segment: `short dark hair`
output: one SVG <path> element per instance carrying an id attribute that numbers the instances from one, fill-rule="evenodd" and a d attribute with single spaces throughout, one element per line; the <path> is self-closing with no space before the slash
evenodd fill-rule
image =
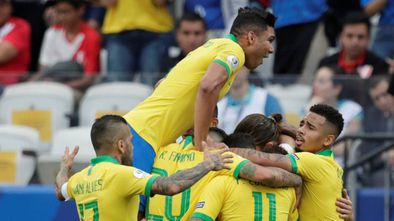
<path id="1" fill-rule="evenodd" d="M 368 86 L 368 90 L 370 90 L 376 88 L 381 82 L 385 82 L 389 83 L 389 80 L 387 76 L 372 76 L 369 80 Z"/>
<path id="2" fill-rule="evenodd" d="M 332 124 L 335 127 L 336 137 L 342 132 L 344 125 L 344 120 L 342 114 L 340 113 L 334 108 L 328 105 L 322 104 L 316 104 L 312 106 L 309 111 L 310 111 L 326 118 L 326 120 Z"/>
<path id="3" fill-rule="evenodd" d="M 221 142 L 228 136 L 226 132 L 223 130 L 219 128 L 215 127 L 210 127 L 209 129 L 209 133 L 213 133 L 218 136 L 221 140 L 220 142 Z"/>
<path id="4" fill-rule="evenodd" d="M 175 24 L 175 28 L 178 29 L 179 29 L 181 24 L 183 21 L 196 22 L 201 22 L 203 25 L 205 31 L 207 29 L 205 21 L 198 13 L 193 12 L 189 12 L 184 14 L 183 15 Z"/>
<path id="5" fill-rule="evenodd" d="M 59 3 L 66 3 L 70 4 L 73 8 L 78 9 L 82 7 L 83 6 L 85 6 L 89 3 L 85 0 L 50 0 L 45 3 L 46 8 L 47 7 L 49 7 L 57 5 Z"/>
<path id="6" fill-rule="evenodd" d="M 95 151 L 97 151 L 101 149 L 106 145 L 112 145 L 111 141 L 113 141 L 114 135 L 114 133 L 118 133 L 118 128 L 116 128 L 119 124 L 123 124 L 127 125 L 127 124 L 126 120 L 122 117 L 117 115 L 105 115 L 100 118 L 96 119 L 96 120 L 92 126 L 91 131 L 91 140 Z"/>
<path id="7" fill-rule="evenodd" d="M 261 146 L 265 146 L 267 142 L 273 141 L 277 141 L 281 132 L 278 124 L 279 124 L 283 117 L 279 114 L 275 114 L 269 117 L 267 117 L 261 114 L 250 114 L 243 119 L 237 126 L 234 131 L 234 133 L 247 133 L 253 136 L 256 145 Z"/>
<path id="8" fill-rule="evenodd" d="M 368 15 L 363 12 L 358 12 L 358 11 L 356 12 L 351 12 L 347 14 L 343 20 L 342 27 L 342 31 L 345 26 L 350 25 L 360 24 L 364 24 L 367 26 L 368 34 L 370 31 L 371 24 Z"/>
<path id="9" fill-rule="evenodd" d="M 223 142 L 228 146 L 230 147 L 247 148 L 251 149 L 255 149 L 255 144 L 253 136 L 249 134 L 245 133 L 233 133 L 226 137 Z"/>
<path id="10" fill-rule="evenodd" d="M 274 15 L 269 12 L 260 10 L 261 9 L 245 7 L 238 10 L 238 14 L 233 23 L 231 28 L 230 33 L 236 35 L 234 36 L 238 36 L 242 34 L 242 33 L 251 29 L 254 30 L 264 31 L 266 30 L 268 26 L 273 27 L 274 27 L 276 19 Z"/>

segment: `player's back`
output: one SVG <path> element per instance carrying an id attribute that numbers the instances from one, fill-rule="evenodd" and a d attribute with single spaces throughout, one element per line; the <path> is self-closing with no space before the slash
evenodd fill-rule
<path id="1" fill-rule="evenodd" d="M 275 220 L 279 221 L 296 220 L 298 219 L 298 215 L 297 211 L 292 212 L 295 207 L 296 198 L 294 188 L 271 188 L 255 182 L 241 179 L 237 180 L 228 176 L 217 176 L 209 183 L 206 189 L 202 194 L 195 211 L 192 217 L 208 217 L 214 221 L 217 216 L 219 220 L 228 221 L 236 221 L 253 220 L 268 221 Z"/>
<path id="2" fill-rule="evenodd" d="M 146 217 L 147 220 L 189 220 L 201 193 L 206 185 L 216 176 L 221 175 L 233 176 L 238 177 L 239 170 L 248 161 L 236 155 L 232 159 L 234 162 L 229 165 L 232 169 L 228 170 L 212 171 L 207 174 L 191 187 L 181 193 L 174 196 L 168 196 L 156 195 L 147 200 Z M 185 141 L 180 144 L 175 143 L 159 149 L 158 153 L 156 156 L 152 171 L 152 174 L 157 174 L 161 176 L 169 176 L 181 170 L 192 168 L 204 160 L 204 153 L 194 150 L 192 144 L 189 144 Z"/>
<path id="3" fill-rule="evenodd" d="M 220 38 L 211 40 L 190 53 L 173 68 L 166 77 L 155 90 L 153 94 L 124 116 L 127 121 L 140 136 L 150 143 L 155 150 L 173 142 L 183 133 L 193 126 L 195 102 L 200 83 L 211 62 L 215 62 L 225 66 L 229 76 L 227 82 L 222 89 L 220 93 L 220 98 L 224 96 L 228 91 L 235 77 L 235 73 L 244 65 L 244 53 L 241 47 L 235 42 L 227 38 Z"/>
<path id="4" fill-rule="evenodd" d="M 327 150 L 317 154 L 303 152 L 290 155 L 291 159 L 297 164 L 295 171 L 303 177 L 303 190 L 302 201 L 299 209 L 300 219 L 304 221 L 325 220 L 341 220 L 336 210 L 336 199 L 341 197 L 343 182 L 342 180 L 343 170 L 334 159 L 331 150 Z M 293 165 L 293 171 L 294 169 L 294 163 Z"/>
<path id="5" fill-rule="evenodd" d="M 75 199 L 80 219 L 86 221 L 97 221 L 95 220 L 108 221 L 116 220 L 123 221 L 130 221 L 137 220 L 138 207 L 139 203 L 139 194 L 150 194 L 150 185 L 147 185 L 150 178 L 155 178 L 135 168 L 128 166 L 119 165 L 115 159 L 108 156 L 103 156 L 94 159 L 98 159 L 97 164 L 94 164 L 75 174 L 69 180 L 67 190 L 70 197 Z"/>

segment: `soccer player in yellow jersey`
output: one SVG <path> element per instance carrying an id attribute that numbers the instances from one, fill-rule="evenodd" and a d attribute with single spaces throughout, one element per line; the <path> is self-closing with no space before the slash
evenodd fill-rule
<path id="1" fill-rule="evenodd" d="M 276 154 L 270 154 L 254 151 L 256 150 L 234 149 L 235 152 L 245 157 L 258 164 L 266 166 L 276 166 L 300 175 L 303 177 L 303 194 L 301 203 L 299 210 L 300 220 L 306 221 L 325 220 L 342 220 L 335 207 L 337 199 L 341 198 L 342 188 L 343 183 L 342 178 L 343 170 L 334 160 L 332 152 L 330 148 L 339 134 L 340 134 L 343 128 L 343 119 L 341 114 L 333 108 L 326 105 L 318 104 L 311 107 L 309 111 L 300 123 L 296 137 L 296 147 L 300 152 L 285 156 Z"/>
<path id="2" fill-rule="evenodd" d="M 126 121 L 121 116 L 107 115 L 95 121 L 92 127 L 91 132 L 91 138 L 97 157 L 91 160 L 91 165 L 70 177 L 68 175 L 70 172 L 74 158 L 78 151 L 78 147 L 70 154 L 67 146 L 62 162 L 61 168 L 56 178 L 56 189 L 57 197 L 61 200 L 71 198 L 75 199 L 79 216 L 81 221 L 108 221 L 137 220 L 137 216 L 139 201 L 138 195 L 143 194 L 148 196 L 158 194 L 173 195 L 179 193 L 188 188 L 199 180 L 211 170 L 229 169 L 225 164 L 232 163 L 231 155 L 223 153 L 225 149 L 214 152 L 204 151 L 204 160 L 194 167 L 180 172 L 168 177 L 153 176 L 131 166 L 131 157 L 132 147 L 131 142 L 132 136 Z"/>
<path id="3" fill-rule="evenodd" d="M 136 167 L 150 173 L 158 148 L 172 143 L 187 130 L 194 127 L 196 148 L 201 150 L 201 142 L 206 139 L 209 126 L 209 120 L 216 104 L 229 90 L 237 72 L 244 66 L 249 69 L 254 69 L 262 63 L 263 59 L 273 52 L 273 42 L 275 38 L 274 29 L 275 18 L 272 14 L 249 8 L 241 8 L 232 26 L 229 37 L 209 40 L 202 46 L 191 52 L 173 68 L 155 90 L 153 94 L 124 116 L 130 126 L 134 137 L 133 142 L 134 147 L 133 154 L 133 160 Z"/>
<path id="4" fill-rule="evenodd" d="M 191 216 L 199 197 L 206 186 L 213 178 L 220 175 L 224 175 L 238 179 L 243 178 L 275 187 L 292 186 L 297 186 L 301 184 L 301 179 L 297 176 L 278 168 L 267 168 L 256 165 L 234 154 L 233 163 L 229 165 L 230 170 L 223 170 L 216 172 L 209 173 L 200 180 L 194 185 L 180 194 L 173 196 L 161 196 L 157 195 L 151 198 L 147 201 L 146 212 L 146 220 L 188 220 Z M 169 176 L 177 172 L 186 170 L 200 163 L 203 159 L 203 153 L 194 149 L 192 138 L 190 135 L 180 144 L 175 143 L 159 149 L 158 153 L 153 166 L 152 173 L 162 176 Z"/>
<path id="5" fill-rule="evenodd" d="M 233 221 L 254 220 L 269 221 L 273 220 L 282 221 L 292 220 L 296 221 L 298 218 L 298 213 L 296 209 L 296 197 L 294 188 L 271 188 L 258 183 L 241 179 L 237 180 L 229 176 L 218 176 L 213 179 L 204 189 L 197 204 L 192 217 L 192 221 L 212 221 L 217 219 L 225 221 L 229 220 Z M 225 143 L 229 146 L 238 146 L 236 147 L 255 149 L 256 147 L 253 137 L 249 134 L 241 133 L 235 133 L 230 135 L 225 139 Z M 275 147 L 264 147 L 273 153 L 285 153 L 287 152 L 276 145 Z"/>

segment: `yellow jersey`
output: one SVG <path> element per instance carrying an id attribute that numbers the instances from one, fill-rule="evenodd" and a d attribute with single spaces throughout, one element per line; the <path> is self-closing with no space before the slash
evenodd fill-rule
<path id="1" fill-rule="evenodd" d="M 173 68 L 167 76 L 154 91 L 153 94 L 124 116 L 126 120 L 139 135 L 152 146 L 156 153 L 158 148 L 172 143 L 187 130 L 193 127 L 194 123 L 195 102 L 200 83 L 209 65 L 213 62 L 215 62 L 225 67 L 229 75 L 227 82 L 221 90 L 219 98 L 221 98 L 228 92 L 236 74 L 244 64 L 244 53 L 241 47 L 236 43 L 236 39 L 232 34 L 230 38 L 213 39 L 209 41 L 202 46 L 191 52 Z"/>
<path id="2" fill-rule="evenodd" d="M 231 170 L 212 171 L 207 174 L 191 187 L 183 192 L 173 196 L 165 196 L 157 195 L 148 199 L 146 206 L 146 219 L 151 221 L 162 220 L 189 220 L 196 205 L 201 193 L 209 182 L 216 176 L 221 175 L 233 176 L 237 178 L 241 169 L 248 161 L 237 155 L 232 158 L 233 162 L 230 164 Z M 204 153 L 194 150 L 192 144 L 188 138 L 180 144 L 175 143 L 163 148 L 160 148 L 158 153 L 156 156 L 152 171 L 152 174 L 157 174 L 161 176 L 169 176 L 179 171 L 191 168 L 195 166 L 204 160 Z"/>
<path id="3" fill-rule="evenodd" d="M 340 220 L 339 215 L 336 211 L 336 204 L 335 206 L 336 199 L 341 197 L 343 185 L 342 177 L 343 173 L 343 169 L 335 161 L 331 150 L 327 149 L 316 154 L 305 152 L 296 153 L 288 155 L 292 163 L 292 168 L 293 172 L 299 174 L 303 179 L 303 193 L 301 203 L 299 210 L 300 220 L 305 221 L 330 220 Z"/>
<path id="4" fill-rule="evenodd" d="M 297 209 L 293 212 L 296 202 L 296 197 L 294 188 L 273 188 L 267 187 L 255 182 L 241 179 L 237 180 L 229 176 L 218 176 L 213 179 L 205 188 L 197 204 L 192 217 L 201 219 L 205 221 L 214 221 L 217 217 L 221 220 L 226 221 L 242 221 L 246 220 L 273 221 L 280 221 L 297 220 L 298 216 Z"/>
<path id="5" fill-rule="evenodd" d="M 102 29 L 103 34 L 111 34 L 118 33 L 123 31 L 140 29 L 149 31 L 154 32 L 158 32 L 162 33 L 171 31 L 173 27 L 173 21 L 171 16 L 166 6 L 160 7 L 155 6 L 152 0 L 117 0 L 116 4 L 107 8 Z"/>
<path id="6" fill-rule="evenodd" d="M 153 176 L 135 168 L 128 166 L 119 165 L 117 160 L 109 156 L 100 156 L 91 160 L 90 166 L 75 174 L 69 180 L 67 186 L 67 192 L 69 196 L 75 200 L 80 220 L 83 221 L 111 221 L 115 220 L 120 221 L 137 221 L 139 202 L 139 194 L 150 196 L 151 187 L 157 176 Z"/>

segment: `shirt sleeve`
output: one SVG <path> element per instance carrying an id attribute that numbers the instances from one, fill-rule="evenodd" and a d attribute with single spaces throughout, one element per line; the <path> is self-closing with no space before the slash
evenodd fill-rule
<path id="1" fill-rule="evenodd" d="M 134 195 L 141 195 L 150 196 L 151 194 L 151 189 L 154 182 L 157 178 L 159 176 L 154 176 L 147 173 L 143 171 L 133 167 L 127 167 L 125 166 L 120 170 L 116 176 L 117 176 L 119 180 L 119 184 L 121 184 L 125 195 L 131 196 Z"/>
<path id="2" fill-rule="evenodd" d="M 13 29 L 9 34 L 4 37 L 3 41 L 11 43 L 17 50 L 20 54 L 20 51 L 29 50 L 30 38 L 31 32 L 30 25 L 26 23 L 27 24 L 24 23 L 16 25 Z"/>
<path id="3" fill-rule="evenodd" d="M 244 56 L 243 52 L 236 43 L 228 43 L 230 44 L 225 44 L 221 45 L 218 49 L 218 53 L 213 62 L 217 63 L 223 66 L 226 70 L 229 76 L 236 73 L 244 64 Z"/>
<path id="4" fill-rule="evenodd" d="M 226 193 L 225 178 L 222 176 L 218 176 L 213 179 L 206 187 L 200 196 L 199 200 L 193 213 L 191 218 L 199 218 L 205 221 L 212 221 L 216 219 L 220 212 L 224 201 Z"/>
<path id="5" fill-rule="evenodd" d="M 67 190 L 68 196 L 72 199 L 74 199 L 74 197 L 72 189 L 73 184 L 74 180 L 74 177 L 76 176 L 71 176 L 68 181 L 67 184 Z"/>
<path id="6" fill-rule="evenodd" d="M 320 180 L 322 175 L 324 172 L 324 162 L 316 155 L 312 153 L 304 152 L 300 153 L 297 153 L 286 155 L 290 158 L 292 166 L 292 171 L 302 176 L 302 178 L 307 180 L 308 181 L 316 181 Z"/>
<path id="7" fill-rule="evenodd" d="M 237 179 L 239 178 L 239 174 L 241 170 L 241 168 L 250 160 L 245 159 L 238 155 L 230 152 L 226 152 L 225 154 L 229 154 L 233 155 L 232 161 L 234 162 L 228 165 L 231 169 L 229 170 L 222 170 L 218 171 L 218 175 L 221 175 L 232 176 Z"/>
<path id="8" fill-rule="evenodd" d="M 87 39 L 87 50 L 85 63 L 84 68 L 85 73 L 89 75 L 93 75 L 97 74 L 100 70 L 100 59 L 101 41 L 100 37 L 97 33 L 93 32 L 89 35 L 89 39 Z"/>

